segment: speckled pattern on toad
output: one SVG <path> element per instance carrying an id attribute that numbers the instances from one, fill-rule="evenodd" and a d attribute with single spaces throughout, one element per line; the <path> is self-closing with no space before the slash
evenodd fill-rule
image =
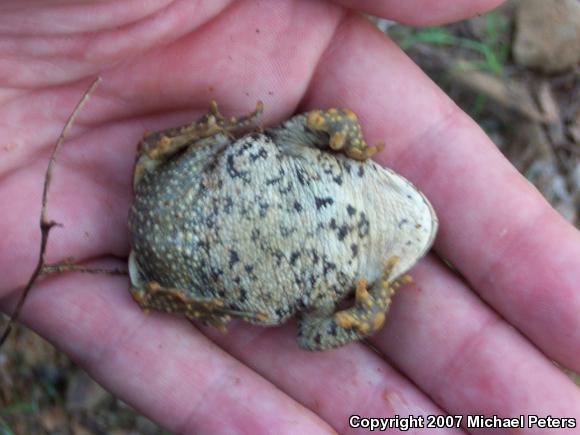
<path id="1" fill-rule="evenodd" d="M 223 117 L 213 102 L 209 114 L 188 125 L 146 135 L 139 145 L 134 177 L 135 198 L 129 217 L 132 250 L 130 257 L 131 294 L 142 307 L 177 313 L 223 329 L 235 317 L 261 325 L 279 325 L 295 314 L 298 318 L 298 344 L 309 350 L 333 348 L 369 335 L 381 327 L 395 290 L 410 278 L 405 274 L 431 246 L 437 230 L 437 218 L 427 199 L 406 179 L 369 159 L 383 146 L 367 146 L 356 115 L 348 109 L 317 110 L 295 116 L 278 126 L 262 131 L 254 126 L 263 106 L 258 104 L 255 112 L 241 118 Z M 338 309 L 338 305 L 354 293 L 355 297 L 350 307 Z"/>

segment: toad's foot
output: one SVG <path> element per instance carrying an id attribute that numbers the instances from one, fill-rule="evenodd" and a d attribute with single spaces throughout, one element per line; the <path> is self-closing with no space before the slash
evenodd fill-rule
<path id="1" fill-rule="evenodd" d="M 209 112 L 196 121 L 181 127 L 167 129 L 154 133 L 146 133 L 138 145 L 137 160 L 134 173 L 133 184 L 135 188 L 146 172 L 150 171 L 182 149 L 202 139 L 219 134 L 230 134 L 256 125 L 259 117 L 263 111 L 263 104 L 260 100 L 256 104 L 256 108 L 252 113 L 239 117 L 224 117 L 220 112 L 216 101 L 211 101 Z"/>
<path id="2" fill-rule="evenodd" d="M 327 110 L 317 110 L 306 113 L 306 127 L 315 132 L 323 132 L 329 134 L 329 147 L 334 150 L 342 150 L 347 156 L 357 160 L 364 160 L 370 158 L 384 147 L 384 143 L 380 143 L 374 146 L 369 146 L 365 141 L 362 135 L 362 131 L 357 116 L 350 110 L 345 108 L 341 109 L 332 108 Z"/>
<path id="3" fill-rule="evenodd" d="M 371 291 L 367 291 L 367 281 L 363 279 L 358 281 L 355 296 L 355 303 L 353 307 L 337 312 L 327 317 L 320 317 L 315 314 L 303 317 L 299 323 L 298 341 L 300 346 L 309 350 L 321 350 L 340 346 L 346 343 L 363 338 L 379 330 L 383 324 L 393 296 L 397 289 L 403 284 L 413 281 L 410 275 L 405 275 L 394 280 L 388 281 L 394 266 L 398 260 L 397 257 L 391 257 L 387 264 L 382 278 L 376 281 Z"/>

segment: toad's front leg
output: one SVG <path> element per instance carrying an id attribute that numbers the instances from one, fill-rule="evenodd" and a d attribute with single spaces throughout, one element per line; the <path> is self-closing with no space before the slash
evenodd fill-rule
<path id="1" fill-rule="evenodd" d="M 340 109 L 333 108 L 326 110 L 317 110 L 306 113 L 306 124 L 307 128 L 314 132 L 323 132 L 329 135 L 328 147 L 336 151 L 342 151 L 348 156 L 357 160 L 365 160 L 371 157 L 383 148 L 385 144 L 381 143 L 374 146 L 369 146 L 363 138 L 361 126 L 355 113 L 348 109 L 344 108 Z"/>
<path id="2" fill-rule="evenodd" d="M 138 145 L 137 156 L 133 180 L 133 187 L 135 188 L 144 175 L 184 148 L 200 140 L 219 134 L 230 134 L 247 128 L 256 124 L 259 117 L 263 110 L 263 104 L 259 100 L 256 104 L 256 108 L 252 113 L 239 117 L 226 117 L 221 114 L 216 102 L 212 100 L 209 112 L 196 121 L 181 127 L 165 129 L 154 133 L 146 133 Z"/>
<path id="3" fill-rule="evenodd" d="M 295 116 L 281 125 L 267 130 L 267 134 L 271 135 L 279 146 L 289 154 L 295 155 L 300 146 L 306 146 L 324 150 L 332 150 L 340 152 L 353 159 L 363 161 L 373 156 L 385 146 L 382 142 L 370 147 L 363 138 L 361 126 L 356 115 L 349 109 L 330 108 L 326 110 L 315 110 Z"/>
<path id="4" fill-rule="evenodd" d="M 397 257 L 392 257 L 387 264 L 382 278 L 375 282 L 371 291 L 367 291 L 367 283 L 365 279 L 358 280 L 355 296 L 355 304 L 350 308 L 342 310 L 326 316 L 319 316 L 315 313 L 308 314 L 300 319 L 298 327 L 298 342 L 300 346 L 308 350 L 322 350 L 339 346 L 366 337 L 379 330 L 382 326 L 391 303 L 391 299 L 397 289 L 400 285 L 411 281 L 411 277 L 406 275 L 394 280 L 390 280 L 390 276 L 397 261 Z"/>

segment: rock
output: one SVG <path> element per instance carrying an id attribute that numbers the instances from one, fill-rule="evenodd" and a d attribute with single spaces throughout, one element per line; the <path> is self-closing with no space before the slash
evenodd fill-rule
<path id="1" fill-rule="evenodd" d="M 572 174 L 571 180 L 573 188 L 573 190 L 579 193 L 578 198 L 580 202 L 580 165 L 577 165 L 573 171 Z"/>
<path id="2" fill-rule="evenodd" d="M 523 66 L 536 68 L 548 73 L 554 73 L 566 70 L 577 64 L 580 60 L 580 2 L 576 0 L 518 0 L 516 7 L 516 31 L 513 52 L 515 61 Z"/>
<path id="3" fill-rule="evenodd" d="M 69 412 L 86 411 L 93 411 L 105 399 L 109 397 L 109 394 L 83 371 L 79 369 L 77 370 L 71 375 L 66 392 L 66 408 Z"/>
<path id="4" fill-rule="evenodd" d="M 469 90 L 479 95 L 484 95 L 489 98 L 490 102 L 502 109 L 506 109 L 533 121 L 540 122 L 546 121 L 546 116 L 540 112 L 527 84 L 519 80 L 509 78 L 495 75 L 476 69 L 467 62 L 459 60 L 453 63 L 449 69 L 449 74 L 456 84 Z M 499 116 L 503 115 L 499 112 L 495 112 Z"/>

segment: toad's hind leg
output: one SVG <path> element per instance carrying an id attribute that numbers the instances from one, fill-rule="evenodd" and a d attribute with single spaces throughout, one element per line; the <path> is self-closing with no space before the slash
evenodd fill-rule
<path id="1" fill-rule="evenodd" d="M 177 314 L 182 314 L 191 321 L 196 320 L 200 321 L 204 324 L 213 326 L 225 333 L 227 325 L 232 318 L 241 318 L 251 321 L 256 321 L 263 322 L 267 320 L 267 316 L 261 313 L 251 313 L 232 310 L 224 306 L 224 302 L 220 299 L 216 298 L 201 298 L 179 289 L 163 287 L 156 282 L 152 281 L 144 284 L 142 289 L 131 286 L 129 290 L 133 298 L 143 310 L 147 310 L 151 309 L 163 312 Z"/>
<path id="2" fill-rule="evenodd" d="M 139 305 L 142 309 L 147 310 L 151 309 L 168 313 L 173 313 L 182 314 L 190 320 L 198 320 L 207 325 L 211 325 L 225 332 L 227 323 L 231 320 L 231 316 L 223 310 L 223 301 L 215 298 L 197 298 L 181 289 L 163 287 L 156 282 L 152 281 L 143 285 L 143 288 L 130 287 L 130 292 L 133 298 Z"/>
<path id="3" fill-rule="evenodd" d="M 389 281 L 389 277 L 398 258 L 392 257 L 388 262 L 382 278 L 376 282 L 370 292 L 367 289 L 367 283 L 365 279 L 358 280 L 355 296 L 355 304 L 350 308 L 336 312 L 328 316 L 317 316 L 315 312 L 300 319 L 298 327 L 298 342 L 300 346 L 308 350 L 321 350 L 336 347 L 365 337 L 379 330 L 383 324 L 393 296 L 397 288 L 402 284 L 410 282 L 412 277 L 405 275 L 395 280 Z"/>
<path id="4" fill-rule="evenodd" d="M 306 127 L 314 132 L 323 132 L 327 134 L 329 138 L 328 145 L 331 149 L 344 152 L 348 156 L 357 160 L 364 160 L 370 158 L 384 147 L 384 143 L 380 143 L 374 146 L 369 146 L 365 141 L 362 134 L 362 130 L 356 114 L 350 110 L 345 108 L 340 109 L 332 108 L 327 110 L 317 110 L 306 113 Z"/>
<path id="5" fill-rule="evenodd" d="M 259 100 L 253 112 L 240 117 L 226 117 L 221 114 L 216 102 L 212 100 L 209 112 L 196 121 L 178 128 L 170 128 L 154 133 L 146 133 L 138 145 L 137 158 L 132 185 L 136 187 L 144 174 L 150 171 L 182 149 L 199 140 L 219 134 L 230 134 L 247 128 L 256 125 L 257 121 L 263 110 L 263 103 Z"/>

